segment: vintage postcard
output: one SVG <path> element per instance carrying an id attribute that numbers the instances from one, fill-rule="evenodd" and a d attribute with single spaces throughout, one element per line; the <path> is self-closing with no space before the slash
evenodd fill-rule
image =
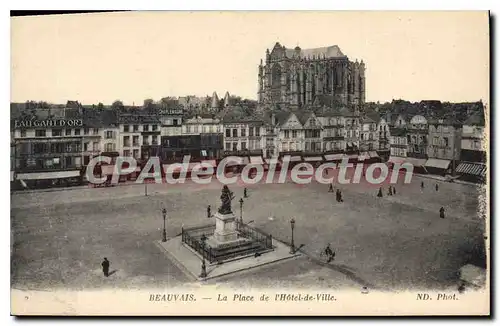
<path id="1" fill-rule="evenodd" d="M 159 316 L 226 315 L 329 316 L 490 315 L 489 142 L 490 109 L 489 12 L 463 12 L 167 12 L 158 11 L 75 14 L 11 17 L 11 103 L 10 108 L 11 180 L 11 311 L 13 315 L 155 315 Z"/>

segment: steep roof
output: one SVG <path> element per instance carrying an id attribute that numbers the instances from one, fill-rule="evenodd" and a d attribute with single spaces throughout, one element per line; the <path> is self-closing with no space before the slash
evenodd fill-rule
<path id="1" fill-rule="evenodd" d="M 431 125 L 441 125 L 458 126 L 462 125 L 462 123 L 453 117 L 445 117 L 441 119 L 434 119 L 436 118 L 428 119 L 428 124 Z"/>
<path id="2" fill-rule="evenodd" d="M 224 106 L 229 106 L 231 104 L 230 101 L 230 95 L 228 91 L 225 93 L 224 100 Z"/>
<path id="3" fill-rule="evenodd" d="M 320 106 L 335 107 L 336 101 L 334 96 L 330 95 L 316 95 L 313 102 L 313 106 Z"/>
<path id="4" fill-rule="evenodd" d="M 292 113 L 293 112 L 282 111 L 278 111 L 274 113 L 277 124 L 281 126 L 282 125 L 286 122 Z"/>
<path id="5" fill-rule="evenodd" d="M 484 126 L 485 124 L 485 119 L 484 114 L 480 113 L 482 112 L 477 112 L 469 117 L 467 120 L 465 120 L 463 124 L 465 125 L 469 125 Z"/>
<path id="6" fill-rule="evenodd" d="M 303 125 L 307 122 L 310 117 L 314 115 L 314 113 L 310 111 L 298 111 L 296 112 L 291 112 L 294 113 L 296 115 L 300 123 Z"/>
<path id="7" fill-rule="evenodd" d="M 292 49 L 285 49 L 286 56 L 290 58 L 296 55 L 297 52 L 299 52 L 301 57 L 309 57 L 324 58 L 322 57 L 331 58 L 345 58 L 345 56 L 337 45 L 333 45 L 331 46 L 323 47 L 307 49 L 302 49 L 298 48 Z"/>
<path id="8" fill-rule="evenodd" d="M 327 107 L 325 106 L 317 110 L 315 114 L 316 114 L 317 117 L 329 117 L 340 116 L 342 115 L 339 108 L 337 107 Z"/>
<path id="9" fill-rule="evenodd" d="M 211 108 L 218 108 L 219 106 L 219 99 L 217 94 L 214 90 L 212 97 L 211 106 Z"/>
<path id="10" fill-rule="evenodd" d="M 390 135 L 393 136 L 405 136 L 407 134 L 407 130 L 406 128 L 392 127 L 392 125 L 389 129 L 390 131 Z"/>
<path id="11" fill-rule="evenodd" d="M 373 110 L 367 110 L 365 113 L 366 117 L 370 118 L 372 120 L 377 123 L 381 120 L 381 115 L 377 112 Z"/>
<path id="12" fill-rule="evenodd" d="M 374 123 L 377 122 L 373 119 L 367 116 L 365 116 L 361 119 L 361 123 Z"/>

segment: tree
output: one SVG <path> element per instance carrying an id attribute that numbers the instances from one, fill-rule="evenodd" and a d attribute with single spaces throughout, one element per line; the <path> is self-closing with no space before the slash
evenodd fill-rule
<path id="1" fill-rule="evenodd" d="M 104 106 L 103 103 L 99 102 L 97 106 L 97 108 L 102 110 L 103 108 L 104 110 Z"/>
<path id="2" fill-rule="evenodd" d="M 112 106 L 112 109 L 116 110 L 123 109 L 124 107 L 123 102 L 119 100 L 117 100 L 113 102 L 111 108 Z"/>
<path id="3" fill-rule="evenodd" d="M 153 106 L 154 104 L 154 100 L 152 99 L 145 99 L 143 103 L 143 107 L 145 108 L 149 108 Z"/>

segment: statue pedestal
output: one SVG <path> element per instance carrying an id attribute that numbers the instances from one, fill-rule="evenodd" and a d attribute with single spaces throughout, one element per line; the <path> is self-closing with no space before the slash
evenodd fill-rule
<path id="1" fill-rule="evenodd" d="M 216 228 L 214 233 L 214 237 L 217 242 L 221 243 L 228 242 L 232 242 L 238 240 L 238 234 L 236 228 L 236 217 L 233 213 L 227 214 L 221 214 L 218 212 L 214 214 L 216 221 Z"/>

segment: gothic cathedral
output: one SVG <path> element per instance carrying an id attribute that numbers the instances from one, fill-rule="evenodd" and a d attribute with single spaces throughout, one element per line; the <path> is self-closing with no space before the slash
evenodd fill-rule
<path id="1" fill-rule="evenodd" d="M 303 107 L 312 106 L 317 96 L 324 95 L 330 97 L 340 105 L 360 107 L 365 101 L 365 63 L 356 61 L 356 62 L 349 61 L 348 57 L 342 53 L 337 45 L 311 49 L 302 49 L 298 46 L 294 49 L 288 49 L 277 42 L 271 52 L 267 48 L 265 64 L 261 61 L 259 68 L 259 84 L 258 99 L 260 104 L 276 104 L 294 107 Z"/>

